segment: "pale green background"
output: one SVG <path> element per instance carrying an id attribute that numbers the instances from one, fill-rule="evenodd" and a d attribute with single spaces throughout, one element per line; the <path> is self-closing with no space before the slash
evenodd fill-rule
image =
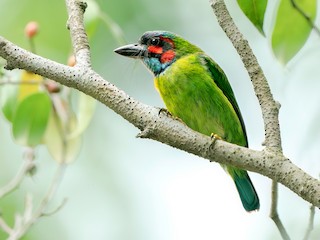
<path id="1" fill-rule="evenodd" d="M 69 240 L 164 240 L 261 239 L 281 239 L 272 221 L 268 218 L 270 205 L 270 180 L 257 174 L 250 174 L 261 199 L 260 212 L 248 214 L 244 211 L 232 182 L 218 165 L 154 141 L 134 138 L 138 130 L 105 106 L 98 104 L 92 123 L 84 135 L 82 148 L 79 158 L 68 168 L 55 201 L 49 206 L 53 209 L 65 198 L 69 198 L 66 206 L 53 216 L 41 219 L 24 239 Z M 261 149 L 264 133 L 260 110 L 249 79 L 237 54 L 219 26 L 207 0 L 201 1 L 166 0 L 162 1 L 147 0 L 125 1 L 111 0 L 107 1 L 99 0 L 100 7 L 121 26 L 128 42 L 135 42 L 145 30 L 169 30 L 177 33 L 201 47 L 220 64 L 228 76 L 237 98 L 246 124 L 250 145 L 254 149 Z M 268 79 L 275 97 L 282 105 L 280 116 L 284 153 L 295 163 L 317 178 L 320 171 L 319 129 L 320 77 L 320 46 L 319 37 L 313 34 L 305 47 L 286 68 L 277 62 L 269 48 L 270 43 L 258 33 L 241 12 L 234 1 L 228 0 L 228 6 L 235 21 L 250 43 Z M 0 0 L 0 34 L 22 47 L 29 47 L 23 32 L 25 24 L 31 20 L 39 21 L 40 33 L 35 39 L 37 51 L 40 55 L 65 63 L 70 51 L 70 40 L 66 25 L 67 16 L 63 0 Z M 164 106 L 153 86 L 152 76 L 140 63 L 114 54 L 112 50 L 119 46 L 104 24 L 100 23 L 91 43 L 93 66 L 97 72 L 135 98 L 152 106 Z M 37 151 L 38 173 L 32 178 L 27 178 L 19 190 L 10 196 L 0 200 L 0 208 L 4 217 L 22 210 L 24 195 L 30 191 L 35 195 L 36 202 L 43 196 L 57 165 L 41 146 Z M 280 186 L 279 201 L 279 214 L 293 239 L 302 239 L 308 222 L 309 205 L 286 188 Z M 14 175 L 21 163 L 23 149 L 13 143 L 9 125 L 1 114 L 0 123 L 0 184 L 4 185 Z M 266 32 L 270 34 L 274 3 L 268 10 L 266 17 Z M 316 229 L 312 239 L 320 239 L 318 210 L 316 216 Z M 5 239 L 4 235 L 0 232 L 0 239 Z"/>

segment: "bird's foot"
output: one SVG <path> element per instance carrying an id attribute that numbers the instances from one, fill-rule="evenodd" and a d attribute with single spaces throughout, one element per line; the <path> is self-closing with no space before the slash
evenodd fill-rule
<path id="1" fill-rule="evenodd" d="M 158 114 L 158 115 L 162 114 L 166 114 L 166 116 L 171 117 L 172 117 L 172 115 L 168 110 L 164 108 L 160 108 Z"/>
<path id="2" fill-rule="evenodd" d="M 210 145 L 210 148 L 213 148 L 215 144 L 216 141 L 218 140 L 222 140 L 222 139 L 219 135 L 212 133 L 211 132 L 211 136 L 209 137 L 211 137 L 211 141 L 212 141 Z"/>
<path id="3" fill-rule="evenodd" d="M 214 146 L 217 140 L 222 140 L 222 139 L 219 135 L 212 133 L 211 132 L 210 139 L 211 137 L 211 142 L 208 149 L 209 151 L 214 148 Z M 212 160 L 209 161 L 212 162 Z"/>
<path id="4" fill-rule="evenodd" d="M 158 114 L 159 115 L 163 113 L 168 117 L 169 117 L 182 123 L 185 124 L 180 118 L 172 115 L 168 110 L 164 108 L 160 108 Z"/>

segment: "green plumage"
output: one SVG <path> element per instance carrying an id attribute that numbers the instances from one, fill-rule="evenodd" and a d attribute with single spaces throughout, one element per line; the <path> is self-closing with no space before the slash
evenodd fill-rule
<path id="1" fill-rule="evenodd" d="M 223 140 L 243 146 L 247 146 L 246 135 L 241 115 L 233 94 L 225 76 L 217 65 L 208 57 L 202 53 L 196 53 L 183 56 L 175 62 L 161 74 L 155 78 L 155 84 L 167 108 L 172 115 L 178 117 L 191 128 L 199 132 L 209 136 L 213 133 L 219 135 Z M 248 212 L 259 208 L 259 200 L 249 177 L 246 171 L 230 166 L 222 165 L 234 180 L 244 207 Z M 226 95 L 218 85 L 215 79 L 220 79 L 219 85 L 223 84 L 228 91 Z"/>
<path id="2" fill-rule="evenodd" d="M 155 74 L 155 85 L 159 92 L 169 112 L 174 116 L 178 117 L 192 129 L 209 136 L 213 133 L 218 135 L 226 141 L 242 146 L 248 147 L 246 132 L 243 120 L 238 106 L 232 90 L 227 78 L 220 67 L 208 56 L 200 49 L 182 38 L 172 33 L 166 32 L 146 32 L 139 42 L 145 44 L 148 54 L 144 52 L 142 59 L 145 63 Z M 247 211 L 251 211 L 259 209 L 259 199 L 250 179 L 246 171 L 231 166 L 221 165 L 230 175 L 234 181 L 240 196 L 243 206 Z M 167 63 L 162 56 L 172 50 L 174 51 L 174 58 Z M 153 45 L 148 39 L 159 38 L 163 41 Z"/>

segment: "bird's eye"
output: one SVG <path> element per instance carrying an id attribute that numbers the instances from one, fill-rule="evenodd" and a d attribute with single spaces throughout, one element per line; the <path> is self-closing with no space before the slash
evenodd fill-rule
<path id="1" fill-rule="evenodd" d="M 157 37 L 153 38 L 152 37 L 149 41 L 149 44 L 152 45 L 156 46 L 160 44 L 160 39 Z"/>

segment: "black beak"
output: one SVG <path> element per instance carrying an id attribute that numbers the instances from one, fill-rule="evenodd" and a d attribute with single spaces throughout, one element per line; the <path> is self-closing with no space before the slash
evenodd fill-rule
<path id="1" fill-rule="evenodd" d="M 145 49 L 139 44 L 130 44 L 118 48 L 113 51 L 117 53 L 119 53 L 118 54 L 132 58 L 142 58 L 144 55 Z"/>

